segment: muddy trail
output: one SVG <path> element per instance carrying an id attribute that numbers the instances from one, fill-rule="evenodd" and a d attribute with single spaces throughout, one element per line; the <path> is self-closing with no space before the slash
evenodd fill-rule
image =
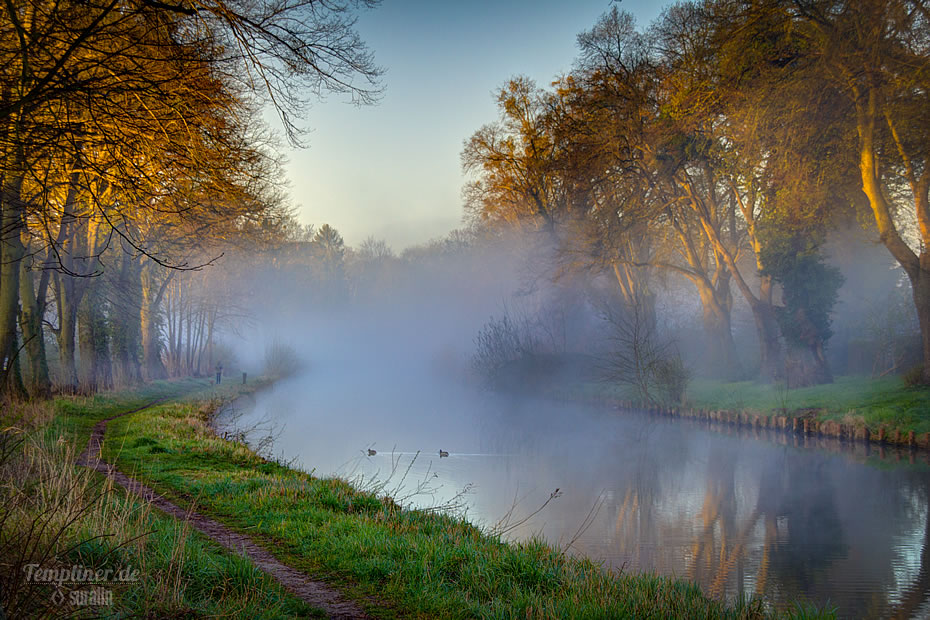
<path id="1" fill-rule="evenodd" d="M 251 537 L 234 531 L 215 520 L 190 509 L 185 509 L 155 492 L 154 490 L 102 460 L 101 449 L 108 422 L 121 417 L 146 409 L 169 399 L 162 398 L 132 410 L 108 417 L 98 422 L 94 427 L 86 448 L 77 459 L 77 464 L 92 469 L 105 475 L 112 481 L 171 516 L 188 523 L 197 530 L 220 545 L 249 559 L 261 570 L 277 581 L 287 590 L 308 604 L 323 611 L 333 619 L 370 619 L 357 603 L 346 598 L 337 590 L 323 582 L 315 580 L 306 574 L 279 561 Z"/>

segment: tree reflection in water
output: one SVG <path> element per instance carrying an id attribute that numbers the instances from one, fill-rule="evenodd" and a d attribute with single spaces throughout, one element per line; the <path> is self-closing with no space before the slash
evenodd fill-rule
<path id="1" fill-rule="evenodd" d="M 358 440 L 359 429 L 365 429 L 366 441 L 379 440 L 379 457 L 396 445 L 400 451 L 448 447 L 451 459 L 418 459 L 409 478 L 438 475 L 445 489 L 456 490 L 474 483 L 468 519 L 491 526 L 516 505 L 514 523 L 538 508 L 556 487 L 562 495 L 525 524 L 508 532 L 508 538 L 525 539 L 537 533 L 564 549 L 604 562 L 605 569 L 648 572 L 693 579 L 711 595 L 723 598 L 760 594 L 776 607 L 788 607 L 798 599 L 838 607 L 840 617 L 873 618 L 926 616 L 930 610 L 930 510 L 930 474 L 925 455 L 902 454 L 899 463 L 893 450 L 846 447 L 808 437 L 724 428 L 723 434 L 695 424 L 516 398 L 454 401 L 444 394 L 435 404 L 427 398 L 394 404 L 391 409 L 343 404 L 339 415 L 292 417 L 278 447 L 287 458 L 306 457 L 305 466 L 324 473 L 338 470 L 365 442 Z M 337 390 L 323 376 L 296 398 L 312 411 L 332 411 L 326 389 Z M 279 409 L 270 393 L 257 396 L 256 418 Z M 426 423 L 399 425 L 396 420 L 403 415 Z M 378 458 L 365 459 L 361 465 L 378 469 Z M 586 522 L 594 506 L 596 518 Z M 875 453 L 891 456 L 881 461 Z"/>

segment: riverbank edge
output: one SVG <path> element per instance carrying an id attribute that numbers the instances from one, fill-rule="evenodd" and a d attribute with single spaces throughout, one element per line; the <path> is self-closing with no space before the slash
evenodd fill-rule
<path id="1" fill-rule="evenodd" d="M 549 400 L 569 404 L 581 404 L 587 406 L 627 412 L 638 412 L 657 417 L 695 421 L 710 426 L 718 426 L 755 431 L 770 431 L 790 436 L 830 439 L 843 443 L 882 447 L 904 448 L 925 453 L 930 459 L 930 432 L 917 434 L 914 430 L 888 429 L 883 425 L 874 430 L 862 422 L 850 423 L 828 419 L 817 419 L 815 410 L 798 410 L 781 414 L 765 414 L 742 410 L 722 409 L 707 409 L 688 407 L 670 407 L 600 396 L 578 396 L 550 395 Z"/>
<path id="2" fill-rule="evenodd" d="M 179 401 L 185 401 L 207 407 L 202 408 L 202 420 L 214 439 L 232 443 L 242 446 L 253 454 L 257 458 L 267 462 L 271 462 L 241 443 L 237 437 L 221 437 L 216 426 L 216 417 L 221 413 L 222 409 L 236 400 L 245 396 L 253 396 L 260 391 L 272 387 L 275 382 L 258 380 L 254 386 L 250 380 L 250 386 L 242 386 L 233 393 L 226 392 L 218 394 L 215 389 L 213 393 L 194 394 Z M 644 589 L 654 588 L 656 579 L 667 581 L 673 585 L 678 583 L 697 588 L 694 584 L 676 579 L 657 577 L 651 574 L 633 575 L 624 574 L 623 578 L 641 581 Z M 832 617 L 832 614 L 824 610 L 819 610 L 799 606 L 796 610 L 772 615 L 769 617 L 794 617 L 794 612 L 804 617 Z M 235 530 L 251 529 L 255 526 L 238 520 L 230 522 L 221 515 L 201 504 L 201 508 L 207 513 L 226 521 L 228 526 Z M 311 476 L 308 473 L 281 463 L 277 463 L 280 467 L 297 476 Z M 732 608 L 728 611 L 724 611 L 729 605 L 723 608 L 717 608 L 717 613 L 722 612 L 726 615 L 735 614 L 742 617 L 741 613 Z M 394 603 L 401 606 L 400 615 L 404 616 L 404 606 L 401 601 L 389 600 L 387 605 L 392 608 Z M 713 615 L 710 609 L 720 604 L 706 597 L 708 607 L 707 612 Z M 438 525 L 442 517 L 438 515 L 427 515 L 427 518 L 435 517 Z M 289 560 L 294 560 L 294 555 L 290 552 L 285 552 Z M 503 542 L 503 545 L 513 549 L 514 544 Z M 182 493 L 183 491 L 168 485 L 169 489 Z M 454 614 L 442 614 L 443 617 L 459 617 Z M 414 615 L 419 615 L 423 612 L 413 610 Z M 399 509 L 403 512 L 420 512 Z M 481 537 L 488 536 L 482 531 Z M 575 561 L 569 557 L 567 561 Z M 157 482 L 157 486 L 163 485 Z M 364 584 L 360 584 L 364 589 Z M 172 404 L 169 400 L 168 405 Z"/>

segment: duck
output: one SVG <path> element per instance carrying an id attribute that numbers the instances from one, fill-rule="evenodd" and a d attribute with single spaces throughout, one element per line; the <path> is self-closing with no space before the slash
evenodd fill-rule
<path id="1" fill-rule="evenodd" d="M 441 449 L 439 451 L 439 456 L 440 458 L 447 457 L 449 456 L 449 452 L 448 452 Z"/>
<path id="2" fill-rule="evenodd" d="M 367 452 L 368 456 L 373 456 L 377 454 L 377 451 L 373 449 L 369 448 L 368 447 Z"/>

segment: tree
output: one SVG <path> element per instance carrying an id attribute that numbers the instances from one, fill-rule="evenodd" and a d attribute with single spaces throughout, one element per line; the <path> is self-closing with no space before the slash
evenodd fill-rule
<path id="1" fill-rule="evenodd" d="M 832 335 L 830 314 L 836 302 L 843 277 L 837 268 L 826 265 L 808 235 L 780 233 L 775 239 L 768 240 L 762 254 L 763 276 L 769 276 L 782 287 L 783 306 L 776 309 L 781 332 L 792 351 L 806 351 L 813 364 L 812 368 L 806 368 L 807 360 L 796 354 L 788 357 L 794 370 L 787 373 L 785 379 L 790 387 L 802 387 L 814 384 L 832 383 L 833 379 L 825 353 L 826 344 Z"/>
<path id="2" fill-rule="evenodd" d="M 381 261 L 394 258 L 394 253 L 390 246 L 382 239 L 377 239 L 370 235 L 362 242 L 357 251 L 358 258 L 365 261 Z"/>
<path id="3" fill-rule="evenodd" d="M 346 250 L 344 240 L 338 231 L 328 224 L 324 224 L 317 229 L 311 243 L 315 281 L 316 288 L 326 299 L 328 303 L 333 304 L 344 300 L 348 292 L 345 271 L 345 258 Z"/>
<path id="4" fill-rule="evenodd" d="M 485 125 L 467 140 L 461 157 L 464 171 L 478 177 L 465 187 L 466 208 L 474 218 L 545 230 L 554 235 L 556 221 L 567 206 L 563 183 L 555 167 L 557 149 L 546 112 L 545 94 L 528 78 L 516 77 L 498 92 L 497 100 L 500 116 L 496 123 Z"/>
<path id="5" fill-rule="evenodd" d="M 342 237 L 338 231 L 328 224 L 323 224 L 314 234 L 312 243 L 315 245 L 319 256 L 326 264 L 335 267 L 342 264 L 345 253 L 345 245 Z"/>
<path id="6" fill-rule="evenodd" d="M 595 164 L 588 178 L 597 179 L 598 194 L 608 197 L 604 208 L 588 210 L 588 216 L 625 219 L 627 225 L 614 228 L 637 238 L 652 237 L 651 245 L 638 240 L 636 250 L 614 254 L 614 265 L 658 268 L 686 277 L 697 289 L 702 303 L 704 324 L 713 358 L 711 366 L 727 377 L 735 377 L 738 369 L 731 328 L 732 295 L 730 291 L 731 266 L 724 253 L 734 252 L 739 242 L 733 216 L 735 206 L 720 193 L 720 153 L 710 134 L 715 110 L 695 94 L 702 94 L 697 87 L 709 88 L 694 71 L 698 61 L 678 62 L 672 52 L 681 49 L 656 46 L 663 39 L 638 33 L 632 17 L 615 9 L 603 16 L 592 30 L 579 35 L 581 56 L 576 74 L 566 84 L 578 100 L 572 106 L 579 120 L 580 147 Z M 666 41 L 671 41 L 672 25 L 664 33 Z"/>
<path id="7" fill-rule="evenodd" d="M 166 4 L 147 0 L 94 4 L 67 1 L 52 4 L 29 0 L 5 5 L 0 12 L 0 182 L 0 367 L 4 374 L 13 370 L 22 263 L 28 251 L 46 255 L 41 267 L 61 272 L 52 281 L 59 316 L 58 335 L 64 362 L 66 384 L 74 385 L 74 324 L 86 286 L 74 279 L 95 273 L 80 270 L 100 254 L 86 242 L 88 223 L 99 218 L 108 229 L 99 239 L 119 238 L 132 260 L 118 260 L 120 276 L 130 285 L 139 277 L 141 255 L 163 266 L 185 268 L 184 256 L 151 247 L 154 229 L 182 225 L 213 231 L 225 220 L 242 228 L 247 212 L 260 213 L 266 208 L 255 201 L 235 201 L 239 211 L 233 215 L 214 198 L 230 188 L 252 195 L 262 154 L 235 139 L 263 97 L 253 84 L 264 85 L 264 98 L 275 105 L 291 140 L 297 143 L 301 132 L 294 118 L 303 109 L 303 90 L 349 93 L 357 103 L 377 100 L 379 69 L 354 30 L 354 8 L 373 6 L 373 1 L 260 0 L 236 4 L 214 1 Z M 48 279 L 42 275 L 34 299 L 24 300 L 23 329 L 34 330 L 34 317 L 43 315 Z M 134 347 L 121 336 L 112 344 L 131 367 Z M 146 298 L 141 317 L 152 317 L 156 295 Z M 142 326 L 143 344 L 152 327 Z M 127 325 L 123 336 L 139 331 Z M 30 346 L 29 355 L 45 355 Z M 145 359 L 154 359 L 151 346 Z"/>
<path id="8" fill-rule="evenodd" d="M 922 337 L 924 381 L 930 382 L 930 139 L 930 12 L 924 0 L 878 0 L 867 2 L 820 0 L 782 0 L 770 3 L 734 2 L 735 9 L 741 23 L 768 22 L 776 39 L 785 42 L 777 58 L 759 58 L 753 73 L 779 76 L 782 81 L 804 81 L 819 90 L 831 89 L 842 97 L 844 105 L 825 110 L 816 109 L 823 102 L 814 97 L 803 105 L 815 112 L 823 130 L 838 127 L 856 136 L 851 152 L 856 161 L 861 188 L 881 241 L 909 277 Z M 916 224 L 912 241 L 908 241 L 909 221 Z"/>

